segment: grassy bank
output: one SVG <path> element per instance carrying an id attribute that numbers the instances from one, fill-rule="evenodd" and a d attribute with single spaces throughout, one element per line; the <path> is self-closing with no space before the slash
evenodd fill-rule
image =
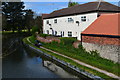
<path id="1" fill-rule="evenodd" d="M 93 73 L 91 74 L 97 75 L 105 79 L 109 79 L 112 78 L 104 74 L 94 70 L 81 65 L 69 59 L 62 56 L 56 54 L 49 51 L 47 51 L 43 49 L 37 47 L 33 45 L 29 42 L 28 42 L 26 37 L 23 41 L 28 44 L 32 46 L 45 52 L 56 57 L 57 58 L 66 62 L 70 62 L 69 63 L 82 69 L 89 72 L 89 73 Z M 30 37 L 30 41 L 34 43 L 34 39 L 36 39 L 34 37 Z"/>
<path id="2" fill-rule="evenodd" d="M 91 65 L 107 71 L 115 74 L 119 76 L 120 76 L 120 69 L 119 71 L 120 64 L 112 62 L 112 61 L 99 57 L 99 53 L 95 52 L 97 51 L 86 52 L 86 50 L 81 46 L 80 45 L 78 49 L 77 49 L 72 46 L 72 43 L 76 40 L 72 38 L 61 38 L 61 43 L 54 42 L 50 43 L 43 43 L 43 46 L 47 48 L 60 53 L 70 57 L 81 61 Z M 30 38 L 31 42 L 34 43 L 35 39 L 33 36 L 31 37 Z"/>

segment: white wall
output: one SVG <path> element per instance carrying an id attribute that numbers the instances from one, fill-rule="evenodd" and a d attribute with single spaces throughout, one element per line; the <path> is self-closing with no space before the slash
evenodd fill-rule
<path id="1" fill-rule="evenodd" d="M 61 31 L 64 31 L 64 36 L 62 37 L 68 37 L 68 31 L 72 31 L 72 37 L 77 37 L 78 40 L 81 40 L 81 32 L 83 31 L 92 23 L 97 19 L 97 13 L 90 13 L 88 14 L 84 14 L 69 16 L 61 17 L 48 19 L 44 19 L 43 22 L 43 33 L 46 34 L 47 34 L 47 30 L 49 30 L 49 33 L 52 34 L 52 30 L 49 28 L 51 28 L 55 31 L 57 31 L 57 35 L 61 35 Z M 82 16 L 86 16 L 86 22 L 82 22 L 81 19 Z M 74 22 L 68 22 L 68 18 L 73 18 Z M 47 20 L 49 20 L 49 22 L 51 25 L 51 26 L 47 24 L 46 23 Z M 57 19 L 57 23 L 54 23 L 54 19 Z M 79 27 L 78 24 L 76 22 L 77 21 L 79 21 Z"/>

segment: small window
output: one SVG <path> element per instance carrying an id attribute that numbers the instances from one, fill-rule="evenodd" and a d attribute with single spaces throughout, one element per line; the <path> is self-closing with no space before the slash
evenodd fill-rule
<path id="1" fill-rule="evenodd" d="M 64 36 L 64 31 L 61 31 L 61 36 Z"/>
<path id="2" fill-rule="evenodd" d="M 56 20 L 55 18 L 54 23 L 57 23 L 57 19 Z"/>
<path id="3" fill-rule="evenodd" d="M 47 34 L 49 34 L 49 30 L 47 30 Z"/>
<path id="4" fill-rule="evenodd" d="M 57 31 L 55 31 L 55 35 L 57 35 Z"/>
<path id="5" fill-rule="evenodd" d="M 81 19 L 81 21 L 85 22 L 86 20 L 86 16 L 82 16 Z"/>
<path id="6" fill-rule="evenodd" d="M 75 21 L 71 18 L 68 18 L 68 22 L 73 22 Z"/>
<path id="7" fill-rule="evenodd" d="M 49 24 L 49 20 L 48 21 L 47 19 L 46 24 Z"/>
<path id="8" fill-rule="evenodd" d="M 64 30 L 63 32 L 63 37 L 64 35 Z"/>
<path id="9" fill-rule="evenodd" d="M 72 37 L 72 32 L 70 31 L 68 31 L 68 36 L 71 37 Z"/>

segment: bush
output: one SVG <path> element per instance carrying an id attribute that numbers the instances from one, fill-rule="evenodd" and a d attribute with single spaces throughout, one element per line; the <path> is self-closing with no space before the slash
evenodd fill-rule
<path id="1" fill-rule="evenodd" d="M 35 36 L 35 33 L 38 32 L 39 32 L 39 28 L 37 27 L 32 27 L 32 35 Z"/>
<path id="2" fill-rule="evenodd" d="M 65 45 L 71 45 L 76 41 L 78 40 L 76 38 L 68 37 L 62 37 L 61 39 L 60 37 L 61 43 L 63 43 Z"/>
<path id="3" fill-rule="evenodd" d="M 30 38 L 29 38 L 32 43 L 35 43 L 36 37 L 34 36 L 30 36 Z"/>
<path id="4" fill-rule="evenodd" d="M 95 51 L 90 51 L 90 54 L 97 57 L 101 57 L 100 56 L 97 50 L 93 50 Z"/>
<path id="5" fill-rule="evenodd" d="M 48 34 L 39 34 L 40 37 L 42 37 L 46 38 L 48 36 L 52 36 Z"/>

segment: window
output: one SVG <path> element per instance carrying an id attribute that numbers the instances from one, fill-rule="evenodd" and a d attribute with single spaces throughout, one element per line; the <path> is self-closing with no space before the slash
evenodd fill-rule
<path id="1" fill-rule="evenodd" d="M 48 21 L 47 19 L 46 24 L 49 24 L 49 20 Z"/>
<path id="2" fill-rule="evenodd" d="M 47 34 L 49 34 L 49 30 L 47 30 Z"/>
<path id="3" fill-rule="evenodd" d="M 63 32 L 63 37 L 64 35 L 64 30 Z"/>
<path id="4" fill-rule="evenodd" d="M 68 36 L 71 37 L 72 37 L 72 32 L 70 31 L 68 31 Z"/>
<path id="5" fill-rule="evenodd" d="M 56 20 L 55 18 L 54 23 L 57 23 L 57 19 Z"/>
<path id="6" fill-rule="evenodd" d="M 57 31 L 55 31 L 55 35 L 57 35 Z"/>
<path id="7" fill-rule="evenodd" d="M 85 22 L 86 20 L 86 16 L 82 16 L 81 19 L 81 21 Z"/>
<path id="8" fill-rule="evenodd" d="M 64 36 L 64 31 L 61 31 L 61 37 Z"/>
<path id="9" fill-rule="evenodd" d="M 68 22 L 73 22 L 75 21 L 71 18 L 68 18 Z"/>

